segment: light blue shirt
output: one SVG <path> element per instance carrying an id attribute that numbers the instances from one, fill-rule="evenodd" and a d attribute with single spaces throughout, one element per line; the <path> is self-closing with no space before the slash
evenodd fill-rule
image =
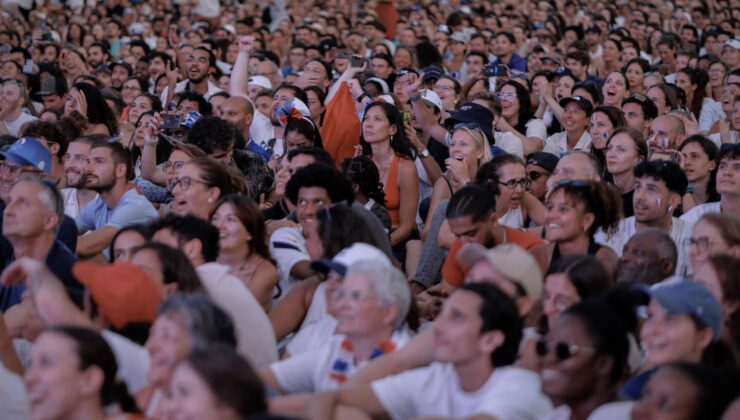
<path id="1" fill-rule="evenodd" d="M 86 205 L 79 213 L 76 218 L 76 223 L 80 231 L 91 231 L 106 226 L 112 226 L 119 229 L 136 224 L 142 224 L 158 219 L 158 213 L 149 201 L 134 189 L 129 189 L 121 198 L 114 208 L 109 209 L 99 195 Z"/>

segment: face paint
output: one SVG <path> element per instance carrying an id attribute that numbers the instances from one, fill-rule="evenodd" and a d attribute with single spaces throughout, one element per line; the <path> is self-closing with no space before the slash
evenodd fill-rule
<path id="1" fill-rule="evenodd" d="M 660 207 L 661 205 L 661 200 L 662 199 L 658 198 L 656 200 L 656 206 Z"/>

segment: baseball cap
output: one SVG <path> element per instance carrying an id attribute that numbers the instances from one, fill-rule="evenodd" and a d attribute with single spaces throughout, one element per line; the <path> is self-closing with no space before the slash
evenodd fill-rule
<path id="1" fill-rule="evenodd" d="M 48 150 L 43 146 L 39 140 L 31 137 L 23 137 L 14 142 L 6 151 L 0 153 L 0 157 L 20 165 L 26 165 L 31 166 L 50 175 L 51 167 L 51 156 Z"/>
<path id="2" fill-rule="evenodd" d="M 272 85 L 270 81 L 267 77 L 258 75 L 254 75 L 256 76 L 250 76 L 248 79 L 248 84 L 254 84 L 260 87 L 268 90 L 272 90 Z"/>
<path id="3" fill-rule="evenodd" d="M 429 81 L 433 80 L 437 80 L 446 73 L 444 71 L 441 67 L 432 65 L 427 67 L 423 69 L 424 76 L 423 79 L 423 83 L 427 83 Z"/>
<path id="4" fill-rule="evenodd" d="M 61 96 L 67 93 L 67 84 L 64 78 L 57 76 L 50 76 L 42 79 L 40 83 L 40 89 L 36 96 L 41 97 L 56 94 Z"/>
<path id="5" fill-rule="evenodd" d="M 431 106 L 436 107 L 438 111 L 443 111 L 443 105 L 441 99 L 433 90 L 429 89 L 423 89 L 420 93 L 420 98 L 426 103 Z"/>
<path id="6" fill-rule="evenodd" d="M 740 49 L 740 40 L 736 38 L 732 38 L 734 39 L 727 40 L 724 44 L 724 46 L 729 46 L 735 49 Z"/>
<path id="7" fill-rule="evenodd" d="M 386 81 L 380 78 L 376 77 L 371 77 L 367 79 L 365 83 L 375 83 L 380 89 L 381 93 L 386 94 L 390 92 L 389 87 Z"/>
<path id="8" fill-rule="evenodd" d="M 527 156 L 526 165 L 531 165 L 538 166 L 544 169 L 550 173 L 553 173 L 557 164 L 559 160 L 558 157 L 551 153 L 545 152 L 536 152 Z"/>
<path id="9" fill-rule="evenodd" d="M 561 61 L 560 57 L 554 54 L 546 54 L 548 55 L 544 55 L 541 59 L 542 62 L 547 61 L 549 60 L 558 65 L 561 65 Z"/>
<path id="10" fill-rule="evenodd" d="M 543 288 L 543 277 L 535 258 L 527 251 L 517 245 L 505 243 L 489 249 L 480 244 L 470 243 L 461 248 L 457 255 L 458 262 L 469 269 L 479 261 L 486 260 L 510 279 L 521 286 L 529 298 L 536 300 L 540 298 Z"/>
<path id="11" fill-rule="evenodd" d="M 448 118 L 445 121 L 445 125 L 448 129 L 452 129 L 456 123 L 474 123 L 478 125 L 491 142 L 493 145 L 493 132 L 492 121 L 494 117 L 493 113 L 490 110 L 483 106 L 478 104 L 469 102 L 464 104 Z"/>
<path id="12" fill-rule="evenodd" d="M 674 276 L 650 287 L 648 294 L 670 313 L 691 315 L 713 330 L 713 341 L 719 340 L 720 332 L 723 321 L 721 304 L 716 298 L 703 284 L 678 276 Z"/>
<path id="13" fill-rule="evenodd" d="M 91 261 L 78 261 L 72 268 L 72 273 L 90 292 L 101 313 L 118 329 L 122 328 L 129 323 L 138 322 L 152 322 L 156 319 L 158 307 L 162 299 L 162 293 L 153 280 L 137 266 L 130 263 L 116 263 L 108 265 L 101 265 Z"/>
<path id="14" fill-rule="evenodd" d="M 318 272 L 327 273 L 331 271 L 335 272 L 341 276 L 345 276 L 350 266 L 359 261 L 366 260 L 371 260 L 377 263 L 391 265 L 389 258 L 381 251 L 377 248 L 365 243 L 356 243 L 339 252 L 333 259 L 322 259 L 316 260 L 311 263 L 311 269 Z"/>
<path id="15" fill-rule="evenodd" d="M 410 67 L 400 67 L 395 73 L 396 78 L 410 74 L 416 74 L 418 77 L 418 72 L 414 69 Z"/>
<path id="16" fill-rule="evenodd" d="M 592 103 L 585 98 L 580 96 L 573 96 L 564 98 L 560 101 L 559 105 L 564 109 L 568 104 L 572 102 L 577 103 L 580 107 L 582 109 L 586 112 L 587 116 L 591 116 L 593 109 Z"/>

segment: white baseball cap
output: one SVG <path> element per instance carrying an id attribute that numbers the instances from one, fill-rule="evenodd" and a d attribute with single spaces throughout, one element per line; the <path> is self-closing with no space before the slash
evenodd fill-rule
<path id="1" fill-rule="evenodd" d="M 440 97 L 433 90 L 429 89 L 425 89 L 420 92 L 420 96 L 422 100 L 423 100 L 428 104 L 436 108 L 440 111 L 442 111 L 443 107 L 442 101 Z"/>
<path id="2" fill-rule="evenodd" d="M 256 75 L 254 76 L 250 76 L 248 79 L 248 84 L 253 84 L 265 89 L 270 90 L 272 90 L 272 85 L 269 79 L 264 76 Z"/>

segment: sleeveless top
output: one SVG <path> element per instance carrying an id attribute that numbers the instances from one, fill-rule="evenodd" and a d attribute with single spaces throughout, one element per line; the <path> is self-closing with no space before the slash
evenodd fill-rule
<path id="1" fill-rule="evenodd" d="M 400 188 L 398 185 L 398 168 L 400 163 L 401 157 L 397 155 L 392 160 L 389 170 L 387 180 L 384 186 L 385 204 L 391 219 L 392 226 L 396 226 L 399 224 L 400 202 Z"/>
<path id="2" fill-rule="evenodd" d="M 602 247 L 603 246 L 595 242 L 593 238 L 589 239 L 589 243 L 587 255 L 594 256 Z M 558 246 L 556 242 L 553 252 L 552 256 L 551 263 L 555 261 L 561 257 L 561 255 Z"/>

